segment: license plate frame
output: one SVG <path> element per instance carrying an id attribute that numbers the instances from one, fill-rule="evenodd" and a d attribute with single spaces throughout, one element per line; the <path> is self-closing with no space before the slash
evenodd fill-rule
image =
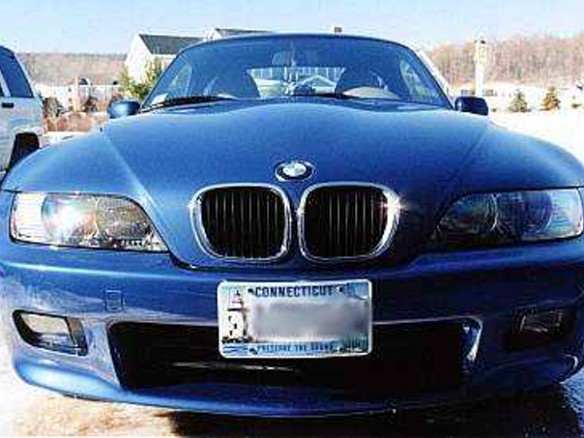
<path id="1" fill-rule="evenodd" d="M 217 291 L 217 308 L 219 331 L 218 348 L 221 356 L 230 359 L 303 359 L 366 356 L 372 351 L 373 305 L 373 287 L 369 280 L 358 279 L 354 280 L 273 282 L 224 281 L 219 284 Z M 329 331 L 339 330 L 338 334 Z"/>

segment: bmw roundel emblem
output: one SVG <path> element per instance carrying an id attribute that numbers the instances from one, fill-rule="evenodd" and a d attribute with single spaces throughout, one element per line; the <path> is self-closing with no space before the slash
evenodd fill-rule
<path id="1" fill-rule="evenodd" d="M 294 160 L 281 163 L 276 168 L 276 175 L 279 180 L 301 180 L 309 178 L 313 172 L 313 167 L 311 163 L 304 161 Z"/>

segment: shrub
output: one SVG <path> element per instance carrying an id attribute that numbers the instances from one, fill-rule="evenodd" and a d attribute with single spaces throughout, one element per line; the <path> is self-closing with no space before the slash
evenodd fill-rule
<path id="1" fill-rule="evenodd" d="M 558 93 L 556 88 L 552 86 L 548 88 L 548 90 L 542 102 L 542 109 L 546 111 L 558 110 L 561 106 L 561 102 L 558 96 Z"/>
<path id="2" fill-rule="evenodd" d="M 521 90 L 517 90 L 509 107 L 509 111 L 514 112 L 529 112 L 529 107 L 524 94 Z"/>
<path id="3" fill-rule="evenodd" d="M 97 111 L 98 110 L 97 105 L 97 99 L 91 95 L 89 95 L 85 102 L 84 102 L 82 107 L 82 111 L 86 113 L 92 113 Z"/>
<path id="4" fill-rule="evenodd" d="M 42 98 L 43 110 L 43 117 L 47 119 L 55 119 L 59 117 L 63 111 L 63 109 L 57 98 L 53 97 Z"/>

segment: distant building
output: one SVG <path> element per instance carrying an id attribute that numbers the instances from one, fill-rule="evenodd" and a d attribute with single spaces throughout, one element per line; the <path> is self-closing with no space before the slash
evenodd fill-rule
<path id="1" fill-rule="evenodd" d="M 199 37 L 185 36 L 153 35 L 144 34 L 137 34 L 133 39 L 128 54 L 124 63 L 129 75 L 135 80 L 142 81 L 147 66 L 152 60 L 156 58 L 160 59 L 164 67 L 170 63 L 181 49 L 189 45 L 197 43 L 204 39 Z"/>
<path id="2" fill-rule="evenodd" d="M 157 58 L 161 60 L 163 67 L 167 67 L 181 49 L 189 45 L 204 41 L 210 41 L 235 36 L 263 33 L 266 31 L 254 30 L 226 28 L 213 28 L 206 33 L 204 37 L 190 36 L 178 36 L 164 35 L 138 34 L 133 38 L 130 48 L 125 61 L 125 66 L 129 74 L 135 81 L 142 81 L 147 66 L 153 59 Z"/>
<path id="3" fill-rule="evenodd" d="M 79 110 L 86 101 L 91 97 L 96 103 L 106 105 L 114 95 L 120 94 L 120 86 L 116 84 L 102 85 L 104 84 L 95 85 L 85 78 L 77 78 L 77 80 L 70 81 L 69 85 L 57 85 L 35 84 L 35 88 L 43 98 L 56 98 L 65 109 Z"/>
<path id="4" fill-rule="evenodd" d="M 261 33 L 265 33 L 268 31 L 260 30 L 241 29 L 229 28 L 214 28 L 207 32 L 204 38 L 205 41 L 210 41 L 229 37 L 249 35 Z"/>

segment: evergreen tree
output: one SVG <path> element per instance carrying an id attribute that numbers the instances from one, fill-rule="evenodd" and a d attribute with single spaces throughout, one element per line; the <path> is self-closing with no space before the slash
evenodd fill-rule
<path id="1" fill-rule="evenodd" d="M 556 110 L 560 109 L 561 104 L 556 87 L 548 87 L 548 90 L 542 102 L 542 110 L 549 111 Z"/>
<path id="2" fill-rule="evenodd" d="M 144 79 L 143 83 L 148 90 L 148 93 L 152 89 L 158 80 L 162 73 L 164 69 L 160 58 L 156 57 L 149 62 L 146 68 Z"/>
<path id="3" fill-rule="evenodd" d="M 120 88 L 122 93 L 127 96 L 131 95 L 131 90 L 134 82 L 130 75 L 129 75 L 128 71 L 126 67 L 124 67 L 121 73 L 119 78 L 119 82 Z"/>
<path id="4" fill-rule="evenodd" d="M 514 112 L 529 112 L 529 107 L 524 94 L 521 90 L 517 90 L 509 107 L 509 111 Z"/>
<path id="5" fill-rule="evenodd" d="M 164 68 L 160 59 L 156 57 L 148 62 L 144 75 L 144 79 L 140 82 L 134 80 L 128 73 L 127 69 L 124 68 L 120 76 L 120 85 L 124 94 L 137 99 L 141 101 L 144 100 L 155 84 L 162 73 Z"/>

